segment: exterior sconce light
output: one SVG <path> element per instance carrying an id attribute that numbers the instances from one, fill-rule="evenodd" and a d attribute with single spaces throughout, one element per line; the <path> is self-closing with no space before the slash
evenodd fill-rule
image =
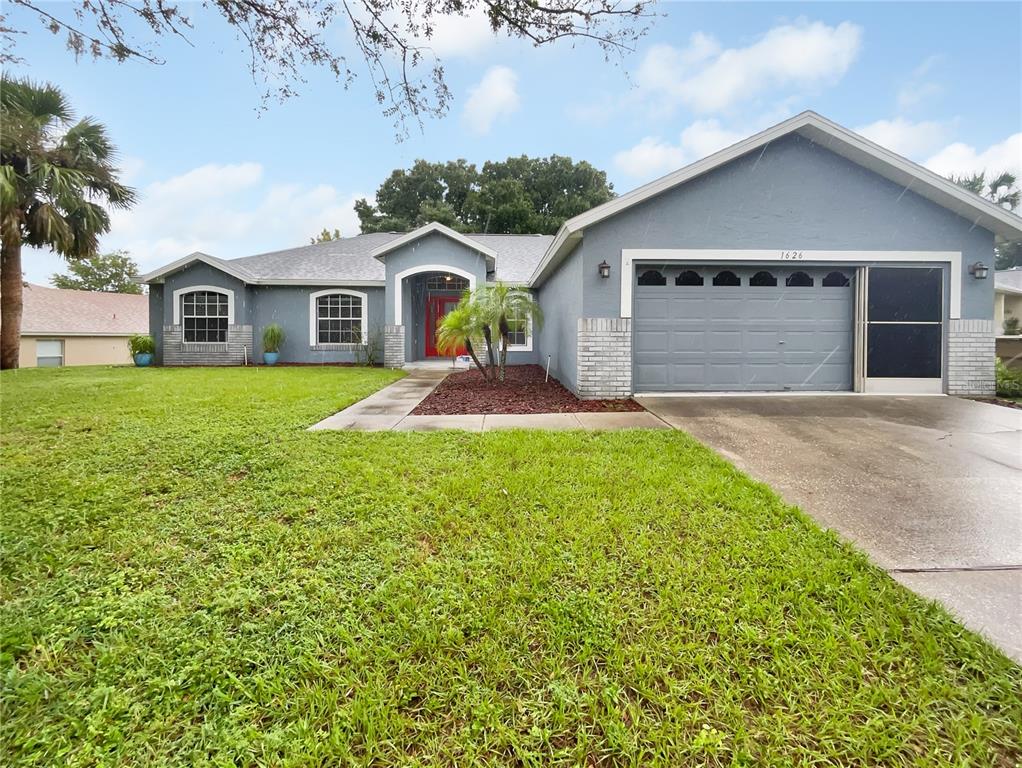
<path id="1" fill-rule="evenodd" d="M 604 260 L 598 265 L 598 269 L 600 277 L 605 279 L 610 277 L 611 266 Z"/>
<path id="2" fill-rule="evenodd" d="M 987 279 L 989 272 L 989 268 L 981 262 L 977 262 L 969 266 L 968 271 L 975 279 Z"/>

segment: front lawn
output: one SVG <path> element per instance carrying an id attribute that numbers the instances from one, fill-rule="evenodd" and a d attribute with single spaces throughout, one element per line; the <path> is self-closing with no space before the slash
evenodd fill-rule
<path id="1" fill-rule="evenodd" d="M 711 452 L 678 432 L 308 433 L 303 428 L 392 379 L 390 372 L 335 368 L 177 370 L 128 369 L 26 370 L 2 375 L 2 729 L 4 765 L 737 765 L 1014 765 L 1022 756 L 1022 671 L 934 606 L 925 604 Z"/>

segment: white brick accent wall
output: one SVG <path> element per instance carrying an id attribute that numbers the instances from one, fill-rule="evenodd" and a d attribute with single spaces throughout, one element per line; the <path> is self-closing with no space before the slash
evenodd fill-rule
<path id="1" fill-rule="evenodd" d="M 957 395 L 993 395 L 995 390 L 995 375 L 994 371 L 995 347 L 993 320 L 967 319 L 951 319 L 948 326 L 948 394 Z"/>
<path id="2" fill-rule="evenodd" d="M 400 368 L 404 366 L 405 362 L 405 327 L 402 325 L 386 325 L 384 329 L 384 366 L 388 368 Z"/>
<path id="3" fill-rule="evenodd" d="M 579 318 L 577 338 L 577 395 L 583 399 L 624 398 L 632 395 L 632 337 L 631 318 Z"/>

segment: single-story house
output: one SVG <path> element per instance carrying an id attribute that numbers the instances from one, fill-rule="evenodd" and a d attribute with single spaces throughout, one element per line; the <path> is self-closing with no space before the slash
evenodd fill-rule
<path id="1" fill-rule="evenodd" d="M 462 290 L 500 281 L 533 290 L 546 316 L 541 328 L 518 322 L 509 362 L 550 364 L 551 372 L 578 395 L 589 398 L 678 391 L 830 391 L 989 394 L 994 388 L 994 280 L 989 279 L 996 240 L 1022 237 L 1021 218 L 815 113 L 806 112 L 565 222 L 555 236 L 460 234 L 435 222 L 408 233 L 377 233 L 230 260 L 194 253 L 142 277 L 150 286 L 150 319 L 161 364 L 237 364 L 258 358 L 262 327 L 275 321 L 288 333 L 280 359 L 298 362 L 349 362 L 366 339 L 377 344 L 388 367 L 435 356 L 434 328 Z"/>
<path id="2" fill-rule="evenodd" d="M 132 360 L 127 344 L 129 336 L 149 333 L 149 299 L 143 295 L 59 289 L 27 283 L 23 288 L 23 305 L 19 367 L 38 367 L 130 364 Z"/>
<path id="3" fill-rule="evenodd" d="M 1022 367 L 1022 338 L 1017 325 L 1022 322 L 1022 266 L 1006 270 L 998 270 L 995 274 L 995 292 L 994 321 L 996 337 L 996 354 L 1010 367 Z M 1017 320 L 1014 331 L 1009 333 L 1010 328 L 1006 328 L 1005 323 L 1013 318 Z"/>

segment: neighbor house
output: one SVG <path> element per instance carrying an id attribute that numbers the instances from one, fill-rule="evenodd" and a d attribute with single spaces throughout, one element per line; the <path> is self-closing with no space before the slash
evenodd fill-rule
<path id="1" fill-rule="evenodd" d="M 58 289 L 27 283 L 23 289 L 23 305 L 19 367 L 39 367 L 128 364 L 132 362 L 127 343 L 131 335 L 148 333 L 148 298 L 142 295 Z"/>
<path id="2" fill-rule="evenodd" d="M 562 382 L 582 397 L 615 397 L 638 393 L 692 391 L 830 391 L 989 394 L 994 388 L 994 280 L 988 278 L 996 240 L 1022 237 L 1022 219 L 813 112 L 806 112 L 567 221 L 555 236 L 461 234 L 434 222 L 409 233 L 376 233 L 226 261 L 196 252 L 141 278 L 150 285 L 150 321 L 162 365 L 232 365 L 259 360 L 261 328 L 278 322 L 287 332 L 281 360 L 307 363 L 353 361 L 367 341 L 388 367 L 436 356 L 434 328 L 463 290 L 501 281 L 534 291 L 546 318 L 541 328 L 515 318 L 510 363 L 545 363 Z"/>
<path id="3" fill-rule="evenodd" d="M 996 271 L 995 278 L 994 324 L 996 336 L 996 353 L 1009 367 L 1022 367 L 1022 337 L 1019 326 L 1022 322 L 1022 266 L 1010 269 Z"/>

